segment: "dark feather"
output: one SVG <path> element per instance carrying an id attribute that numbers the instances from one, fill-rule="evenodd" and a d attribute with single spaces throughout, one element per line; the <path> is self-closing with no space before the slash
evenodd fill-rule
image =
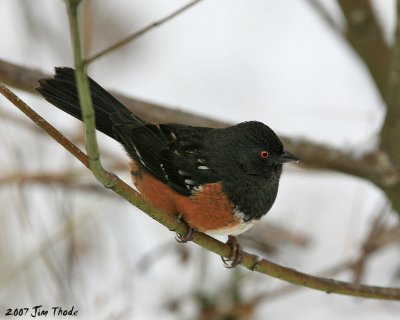
<path id="1" fill-rule="evenodd" d="M 217 177 L 211 170 L 199 170 L 198 166 L 202 164 L 197 160 L 202 157 L 202 148 L 204 136 L 211 128 L 195 128 L 183 125 L 170 124 L 153 125 L 139 118 L 93 80 L 89 78 L 89 83 L 93 107 L 95 111 L 96 128 L 105 134 L 121 143 L 132 158 L 157 179 L 169 185 L 176 191 L 184 195 L 190 195 L 193 190 L 203 184 L 217 181 Z M 37 89 L 47 101 L 81 121 L 81 112 L 74 72 L 72 68 L 56 68 L 56 75 L 52 78 L 39 80 L 40 85 Z M 179 172 L 185 172 L 184 176 Z"/>

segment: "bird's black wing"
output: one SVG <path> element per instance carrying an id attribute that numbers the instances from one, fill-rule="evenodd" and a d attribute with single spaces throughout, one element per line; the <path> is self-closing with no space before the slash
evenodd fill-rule
<path id="1" fill-rule="evenodd" d="M 207 156 L 205 152 L 204 137 L 210 132 L 211 128 L 195 127 L 173 124 L 163 124 L 159 125 L 147 124 L 140 126 L 136 124 L 132 125 L 124 123 L 120 125 L 114 125 L 115 134 L 119 136 L 119 140 L 132 158 L 146 169 L 151 174 L 161 181 L 170 186 L 179 193 L 186 196 L 190 196 L 198 188 L 205 184 L 219 181 L 217 174 L 207 164 Z M 113 120 L 114 124 L 119 121 Z"/>
<path id="2" fill-rule="evenodd" d="M 194 189 L 205 183 L 217 182 L 217 178 L 213 171 L 204 162 L 206 158 L 204 154 L 204 136 L 212 129 L 171 124 L 153 125 L 139 118 L 129 110 L 96 82 L 89 78 L 89 83 L 92 99 L 92 104 L 95 111 L 96 128 L 107 135 L 121 143 L 132 158 L 156 178 L 169 185 L 176 191 L 184 195 L 190 195 Z M 81 112 L 75 77 L 73 68 L 57 67 L 55 75 L 51 78 L 40 80 L 37 90 L 52 104 L 80 120 Z"/>

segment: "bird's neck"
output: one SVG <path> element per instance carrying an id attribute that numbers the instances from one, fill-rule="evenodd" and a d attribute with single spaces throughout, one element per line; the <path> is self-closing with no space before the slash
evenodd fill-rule
<path id="1" fill-rule="evenodd" d="M 254 179 L 248 177 L 239 181 L 230 181 L 224 184 L 225 191 L 232 202 L 236 205 L 236 209 L 243 213 L 246 220 L 260 219 L 264 215 L 270 210 L 276 198 L 278 190 L 280 173 L 272 177 L 261 179 L 260 178 Z"/>

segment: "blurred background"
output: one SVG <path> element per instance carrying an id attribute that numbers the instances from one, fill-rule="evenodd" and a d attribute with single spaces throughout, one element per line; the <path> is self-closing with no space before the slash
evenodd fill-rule
<path id="1" fill-rule="evenodd" d="M 285 167 L 276 204 L 262 222 L 238 238 L 244 249 L 300 271 L 352 282 L 384 286 L 400 286 L 400 245 L 398 176 L 387 174 L 378 149 L 397 150 L 390 142 L 380 143 L 386 132 L 385 114 L 394 123 L 400 123 L 385 91 L 392 48 L 395 44 L 396 1 L 304 0 L 300 1 L 258 0 L 203 0 L 165 24 L 155 28 L 133 42 L 94 61 L 89 68 L 89 74 L 104 87 L 122 95 L 146 117 L 168 122 L 179 121 L 182 111 L 188 112 L 189 121 L 233 123 L 249 120 L 263 121 L 284 138 L 288 149 L 303 159 L 302 163 Z M 219 257 L 191 243 L 179 245 L 171 232 L 97 183 L 90 172 L 6 100 L 0 97 L 0 318 L 5 318 L 6 309 L 42 305 L 45 310 L 56 306 L 79 309 L 79 318 L 88 319 L 397 319 L 400 309 L 399 303 L 348 297 L 301 288 L 239 268 L 227 270 Z M 0 80 L 10 86 L 21 98 L 84 150 L 82 127 L 79 122 L 48 104 L 32 91 L 37 79 L 52 74 L 54 66 L 73 66 L 65 0 L 1 0 L 0 8 Z M 81 5 L 82 25 L 86 56 L 90 56 L 151 23 L 157 21 L 185 4 L 180 0 L 124 1 L 83 0 Z M 126 155 L 117 143 L 99 133 L 102 158 L 105 166 L 130 183 Z M 158 110 L 156 115 L 153 107 L 172 108 L 169 113 Z M 388 152 L 395 164 L 400 154 Z"/>

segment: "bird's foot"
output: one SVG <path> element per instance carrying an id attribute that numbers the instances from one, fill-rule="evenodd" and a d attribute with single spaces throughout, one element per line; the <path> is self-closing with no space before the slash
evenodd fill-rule
<path id="1" fill-rule="evenodd" d="M 222 260 L 226 268 L 233 268 L 240 264 L 243 258 L 243 251 L 236 237 L 231 235 L 228 236 L 228 241 L 225 243 L 228 244 L 231 248 L 231 253 L 229 258 L 227 258 L 221 257 Z"/>
<path id="2" fill-rule="evenodd" d="M 175 240 L 180 243 L 185 243 L 190 241 L 193 240 L 194 232 L 196 229 L 189 226 L 188 225 L 188 230 L 186 234 L 187 235 L 183 235 L 177 234 Z M 177 218 L 178 221 L 180 222 L 184 222 L 181 215 L 180 214 Z"/>
<path id="3" fill-rule="evenodd" d="M 188 232 L 184 235 L 177 234 L 175 240 L 180 243 L 185 243 L 189 241 L 193 240 L 194 233 L 195 229 L 190 227 L 188 227 Z"/>

